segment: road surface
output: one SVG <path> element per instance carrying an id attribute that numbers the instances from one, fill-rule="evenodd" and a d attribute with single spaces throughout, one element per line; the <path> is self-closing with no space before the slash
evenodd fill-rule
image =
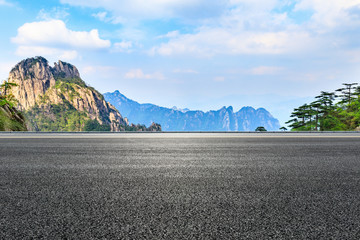
<path id="1" fill-rule="evenodd" d="M 158 133 L 149 134 L 0 134 L 0 239 L 29 239 L 33 238 L 54 239 L 248 239 L 360 239 L 360 134 L 290 134 Z"/>

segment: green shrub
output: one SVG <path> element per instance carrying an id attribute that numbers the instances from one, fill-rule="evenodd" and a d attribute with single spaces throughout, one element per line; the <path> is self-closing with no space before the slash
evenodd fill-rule
<path id="1" fill-rule="evenodd" d="M 86 121 L 84 127 L 84 131 L 110 131 L 111 129 L 110 125 L 104 125 L 106 124 L 101 125 L 96 119 L 92 120 L 91 119 Z"/>

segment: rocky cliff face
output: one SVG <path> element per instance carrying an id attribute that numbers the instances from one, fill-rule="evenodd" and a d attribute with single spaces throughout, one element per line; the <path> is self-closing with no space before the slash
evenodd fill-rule
<path id="1" fill-rule="evenodd" d="M 238 128 L 241 129 L 245 129 L 250 131 L 254 131 L 257 127 L 262 126 L 266 128 L 268 130 L 279 130 L 280 126 L 280 125 L 279 121 L 272 116 L 266 109 L 262 108 L 255 109 L 251 107 L 242 107 L 238 112 L 234 113 L 236 118 L 239 125 Z"/>
<path id="2" fill-rule="evenodd" d="M 169 131 L 254 131 L 257 127 L 262 126 L 269 130 L 279 130 L 280 125 L 278 120 L 272 116 L 269 112 L 262 108 L 256 109 L 249 107 L 245 107 L 236 112 L 234 112 L 232 107 L 224 107 L 218 110 L 206 112 L 200 111 L 186 111 L 161 107 L 151 104 L 140 104 L 132 100 L 127 98 L 118 91 L 111 93 L 105 93 L 104 97 L 129 119 L 130 122 L 144 124 L 148 125 L 152 122 L 156 122 L 161 124 L 162 130 Z"/>
<path id="3" fill-rule="evenodd" d="M 101 125 L 109 125 L 112 131 L 116 131 L 125 130 L 124 126 L 128 124 L 114 106 L 105 101 L 104 97 L 94 89 L 88 86 L 81 80 L 79 72 L 75 66 L 61 61 L 55 63 L 54 67 L 49 66 L 48 61 L 41 57 L 27 59 L 20 62 L 12 69 L 9 75 L 9 82 L 16 83 L 18 86 L 11 89 L 12 93 L 18 101 L 18 109 L 27 113 L 34 128 L 30 130 L 55 130 L 53 129 L 62 130 L 68 129 L 67 126 L 72 130 L 80 130 L 86 119 L 96 119 Z M 63 120 L 63 123 L 52 125 L 52 122 L 58 122 Z"/>
<path id="4" fill-rule="evenodd" d="M 56 76 L 60 76 L 63 78 L 80 78 L 80 75 L 78 69 L 74 66 L 70 64 L 63 62 L 59 60 L 58 63 L 54 63 L 54 68 L 52 68 L 53 72 Z"/>
<path id="5" fill-rule="evenodd" d="M 9 75 L 9 81 L 17 84 L 18 86 L 12 89 L 12 93 L 19 102 L 18 108 L 21 110 L 28 110 L 36 104 L 37 97 L 44 94 L 48 89 L 54 86 L 56 81 L 53 75 L 52 70 L 49 66 L 47 60 L 43 58 L 31 58 L 20 62 L 12 69 Z"/>

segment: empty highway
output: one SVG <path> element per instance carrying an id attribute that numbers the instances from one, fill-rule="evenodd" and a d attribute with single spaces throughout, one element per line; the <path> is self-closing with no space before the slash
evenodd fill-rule
<path id="1" fill-rule="evenodd" d="M 183 133 L 105 134 L 45 134 L 5 133 L 0 135 L 0 239 L 197 239 L 360 239 L 360 133 L 298 134 Z"/>

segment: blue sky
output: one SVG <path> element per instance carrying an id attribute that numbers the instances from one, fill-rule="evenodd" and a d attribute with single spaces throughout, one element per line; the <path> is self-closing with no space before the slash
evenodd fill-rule
<path id="1" fill-rule="evenodd" d="M 332 91 L 345 82 L 359 82 L 360 70 L 360 0 L 181 0 L 33 0 L 0 0 L 0 25 L 2 32 L 0 39 L 0 78 L 6 79 L 11 68 L 22 59 L 40 55 L 46 57 L 51 63 L 61 59 L 77 66 L 83 79 L 101 92 L 111 92 L 118 90 L 128 97 L 142 103 L 148 102 L 163 106 L 207 110 L 232 105 L 236 111 L 244 106 L 265 107 L 283 123 L 287 120 L 293 108 L 311 100 L 323 90 Z"/>

